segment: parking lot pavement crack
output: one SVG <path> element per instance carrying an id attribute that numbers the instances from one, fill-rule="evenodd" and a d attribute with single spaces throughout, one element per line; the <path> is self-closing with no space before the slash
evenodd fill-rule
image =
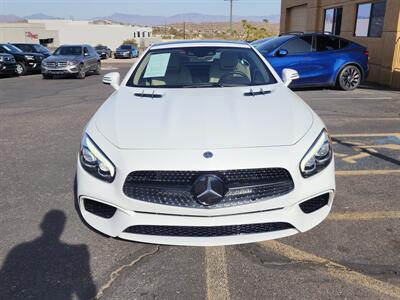
<path id="1" fill-rule="evenodd" d="M 136 258 L 127 264 L 125 264 L 119 267 L 110 274 L 109 279 L 107 282 L 100 287 L 97 294 L 94 299 L 100 299 L 104 294 L 105 290 L 107 290 L 120 275 L 126 268 L 128 268 L 132 267 L 138 263 L 145 258 L 151 256 L 155 254 L 159 251 L 160 248 L 157 244 L 156 248 L 151 251 L 145 253 Z"/>

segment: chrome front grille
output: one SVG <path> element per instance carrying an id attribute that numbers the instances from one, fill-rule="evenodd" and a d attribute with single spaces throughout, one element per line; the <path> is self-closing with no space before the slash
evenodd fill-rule
<path id="1" fill-rule="evenodd" d="M 136 171 L 129 174 L 123 186 L 123 191 L 128 197 L 138 200 L 158 204 L 191 208 L 220 208 L 247 204 L 280 196 L 288 193 L 294 189 L 294 184 L 291 175 L 286 169 L 280 168 L 263 168 L 261 169 L 246 169 L 234 170 L 212 171 L 203 172 L 197 171 Z M 227 189 L 226 193 L 219 203 L 209 206 L 205 206 L 197 202 L 192 193 L 193 185 L 197 178 L 203 175 L 215 175 L 222 179 Z"/>
<path id="2" fill-rule="evenodd" d="M 67 62 L 47 62 L 46 66 L 52 68 L 63 68 L 67 67 Z"/>

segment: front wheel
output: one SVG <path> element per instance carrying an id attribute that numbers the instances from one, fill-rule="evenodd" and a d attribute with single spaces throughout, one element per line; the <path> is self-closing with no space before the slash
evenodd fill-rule
<path id="1" fill-rule="evenodd" d="M 348 91 L 356 89 L 360 84 L 361 83 L 362 75 L 360 70 L 357 66 L 349 65 L 351 66 L 347 66 L 340 72 L 337 83 L 339 87 L 343 90 Z"/>
<path id="2" fill-rule="evenodd" d="M 18 62 L 17 65 L 16 70 L 16 74 L 17 72 L 18 76 L 21 76 L 26 74 L 26 67 L 24 63 L 22 62 Z"/>
<path id="3" fill-rule="evenodd" d="M 76 76 L 77 79 L 84 79 L 86 75 L 86 73 L 84 69 L 84 66 L 82 65 L 80 65 L 78 71 L 77 75 Z"/>

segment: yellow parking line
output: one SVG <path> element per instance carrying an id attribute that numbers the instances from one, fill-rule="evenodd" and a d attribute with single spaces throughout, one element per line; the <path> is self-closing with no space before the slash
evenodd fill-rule
<path id="1" fill-rule="evenodd" d="M 226 259 L 225 258 L 225 247 L 206 247 L 205 251 L 206 261 L 206 269 L 207 299 L 210 300 L 227 300 L 230 298 L 228 280 Z"/>
<path id="2" fill-rule="evenodd" d="M 338 170 L 334 173 L 338 176 L 352 176 L 371 175 L 385 175 L 396 174 L 400 174 L 400 169 L 389 169 L 385 170 Z"/>
<path id="3" fill-rule="evenodd" d="M 363 220 L 384 219 L 400 219 L 400 211 L 378 211 L 374 212 L 359 212 L 339 213 L 333 212 L 328 216 L 328 220 L 336 221 L 345 220 Z"/>
<path id="4" fill-rule="evenodd" d="M 329 260 L 306 252 L 285 244 L 275 241 L 268 241 L 260 243 L 265 249 L 270 250 L 278 254 L 286 257 L 292 260 L 303 262 L 309 262 L 320 266 L 321 270 L 320 271 L 348 283 L 359 285 L 384 295 L 398 299 L 400 299 L 400 288 L 385 282 L 376 279 L 350 269 L 345 266 Z"/>
<path id="5" fill-rule="evenodd" d="M 400 132 L 396 132 L 394 133 L 362 133 L 344 134 L 332 134 L 333 137 L 380 137 L 395 136 L 400 137 Z"/>

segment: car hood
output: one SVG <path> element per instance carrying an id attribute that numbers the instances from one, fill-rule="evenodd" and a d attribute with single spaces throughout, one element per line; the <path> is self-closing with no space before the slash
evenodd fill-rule
<path id="1" fill-rule="evenodd" d="M 62 55 L 54 56 L 52 55 L 47 58 L 46 57 L 46 62 L 51 62 L 64 61 L 68 61 L 79 60 L 83 57 L 75 55 Z"/>
<path id="2" fill-rule="evenodd" d="M 251 89 L 242 87 L 226 88 L 161 89 L 154 90 L 155 94 L 162 93 L 162 98 L 137 97 L 134 93 L 141 93 L 143 89 L 122 87 L 105 102 L 93 118 L 98 130 L 112 143 L 119 148 L 124 149 L 213 149 L 274 146 L 292 145 L 302 138 L 310 128 L 313 122 L 313 115 L 311 109 L 297 96 L 285 87 L 277 84 L 272 86 L 272 90 L 270 94 L 256 96 L 244 96 Z M 153 89 L 145 89 L 149 93 L 153 93 Z"/>

